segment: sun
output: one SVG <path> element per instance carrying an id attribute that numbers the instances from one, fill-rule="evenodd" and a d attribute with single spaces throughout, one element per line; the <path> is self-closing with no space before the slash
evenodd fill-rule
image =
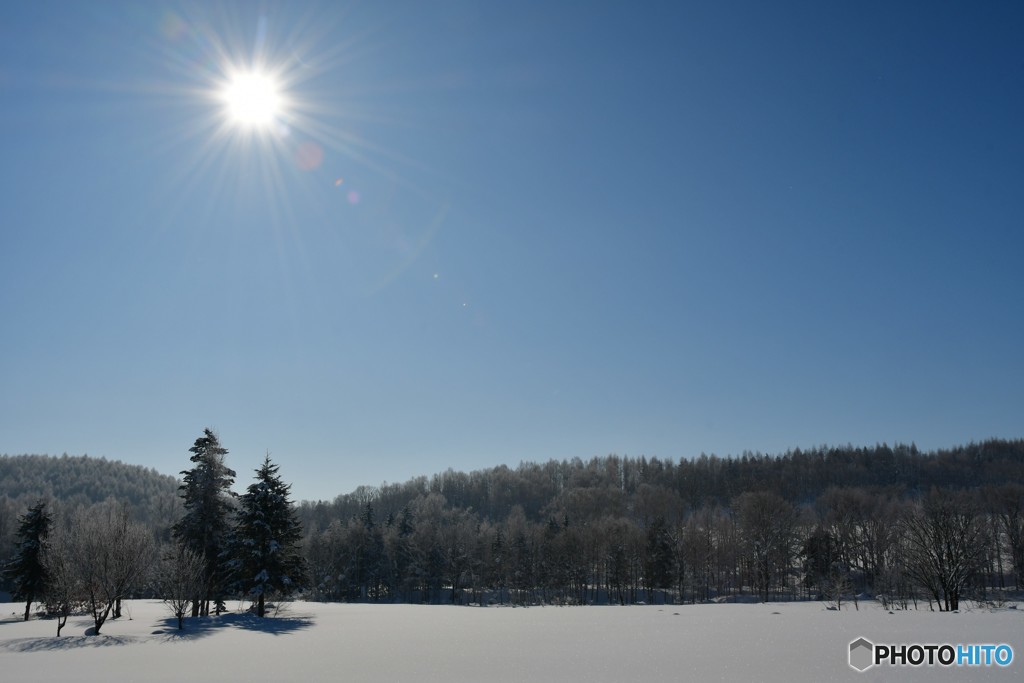
<path id="1" fill-rule="evenodd" d="M 232 122 L 244 128 L 262 128 L 274 122 L 281 113 L 283 101 L 279 85 L 271 76 L 259 72 L 235 73 L 223 89 L 222 98 L 226 106 L 227 114 Z"/>

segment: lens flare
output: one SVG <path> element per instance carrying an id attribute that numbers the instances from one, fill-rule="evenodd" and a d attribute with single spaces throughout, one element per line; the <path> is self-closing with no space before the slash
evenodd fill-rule
<path id="1" fill-rule="evenodd" d="M 314 142 L 307 141 L 303 143 L 296 149 L 295 156 L 295 162 L 299 169 L 306 171 L 310 171 L 316 169 L 322 164 L 324 157 L 324 153 L 322 148 Z"/>

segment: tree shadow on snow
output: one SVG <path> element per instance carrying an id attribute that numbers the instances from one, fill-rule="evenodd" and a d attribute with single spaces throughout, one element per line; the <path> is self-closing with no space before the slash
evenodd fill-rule
<path id="1" fill-rule="evenodd" d="M 171 617 L 162 620 L 162 629 L 154 631 L 154 635 L 162 635 L 165 642 L 197 639 L 209 636 L 219 631 L 235 629 L 279 635 L 285 635 L 309 628 L 315 624 L 311 617 L 298 615 L 290 616 L 270 616 L 261 618 L 249 613 L 226 613 L 219 616 L 201 617 L 186 617 L 183 630 L 179 630 L 177 618 Z"/>
<path id="2" fill-rule="evenodd" d="M 101 635 L 63 635 L 59 638 L 55 636 L 16 639 L 0 642 L 0 650 L 12 652 L 43 652 L 128 645 L 142 641 L 138 638 L 129 636 Z"/>
<path id="3" fill-rule="evenodd" d="M 178 630 L 176 618 L 172 616 L 159 620 L 158 625 L 149 635 L 93 635 L 93 622 L 91 618 L 72 617 L 64 628 L 62 637 L 54 635 L 0 640 L 0 652 L 42 652 L 120 646 L 156 640 L 160 642 L 178 642 L 200 639 L 221 631 L 235 629 L 279 635 L 286 635 L 314 626 L 314 619 L 307 615 L 282 615 L 260 618 L 248 612 L 238 612 L 209 617 L 185 618 L 184 630 Z M 110 620 L 103 628 L 116 628 L 116 621 Z"/>
<path id="4" fill-rule="evenodd" d="M 94 619 L 81 615 L 74 615 L 69 618 L 62 630 L 62 636 L 56 636 L 56 619 L 48 617 L 36 617 L 32 620 L 48 622 L 53 628 L 52 635 L 10 639 L 5 641 L 0 641 L 0 650 L 14 652 L 29 652 L 54 651 L 127 645 L 134 643 L 143 642 L 147 638 L 134 635 L 123 635 L 103 633 L 95 635 Z M 121 620 L 107 619 L 104 629 L 117 629 L 116 624 Z M 25 623 L 21 621 L 12 623 Z"/>
<path id="5" fill-rule="evenodd" d="M 13 612 L 8 615 L 0 616 L 0 626 L 18 624 L 24 624 L 24 610 L 23 605 L 21 611 L 17 612 Z M 48 621 L 53 622 L 53 618 L 34 611 L 31 615 L 30 621 Z"/>

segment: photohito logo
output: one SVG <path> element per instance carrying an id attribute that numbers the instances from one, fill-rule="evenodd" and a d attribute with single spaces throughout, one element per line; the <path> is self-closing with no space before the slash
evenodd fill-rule
<path id="1" fill-rule="evenodd" d="M 865 638 L 861 637 L 849 643 L 849 665 L 857 671 L 862 672 L 876 665 L 900 666 L 995 666 L 1006 667 L 1012 663 L 1014 654 L 1011 646 L 1006 644 L 875 644 Z"/>

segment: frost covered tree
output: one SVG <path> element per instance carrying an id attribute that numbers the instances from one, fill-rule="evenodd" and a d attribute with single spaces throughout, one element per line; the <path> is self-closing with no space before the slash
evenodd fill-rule
<path id="1" fill-rule="evenodd" d="M 193 596 L 192 616 L 208 615 L 211 601 L 215 603 L 215 610 L 219 613 L 225 587 L 226 569 L 224 555 L 228 541 L 234 494 L 230 489 L 236 473 L 225 465 L 226 449 L 222 447 L 216 434 L 207 427 L 190 450 L 194 468 L 180 472 L 184 480 L 178 490 L 183 499 L 185 515 L 173 528 L 173 535 L 177 541 L 202 557 L 204 564 L 204 579 L 201 592 Z"/>
<path id="2" fill-rule="evenodd" d="M 71 614 L 82 605 L 84 592 L 80 576 L 72 556 L 74 538 L 71 530 L 65 525 L 56 529 L 42 549 L 41 560 L 49 579 L 44 602 L 47 614 L 55 617 L 58 637 Z"/>
<path id="3" fill-rule="evenodd" d="M 177 620 L 179 631 L 184 628 L 184 619 L 195 596 L 202 593 L 205 579 L 205 563 L 202 556 L 182 544 L 177 544 L 165 553 L 157 570 L 156 582 L 163 600 Z"/>
<path id="4" fill-rule="evenodd" d="M 278 473 L 279 467 L 271 462 L 268 454 L 260 468 L 256 470 L 256 480 L 240 498 L 231 552 L 235 580 L 239 589 L 253 601 L 257 616 L 265 616 L 265 600 L 268 595 L 287 596 L 306 587 L 306 565 L 300 547 L 302 532 L 297 513 L 289 499 L 290 485 L 284 483 Z"/>
<path id="5" fill-rule="evenodd" d="M 51 592 L 55 593 L 54 601 L 60 612 L 74 604 L 84 603 L 93 618 L 94 624 L 93 633 L 97 635 L 117 604 L 139 585 L 152 563 L 153 547 L 151 532 L 144 526 L 131 520 L 127 508 L 110 502 L 80 510 L 74 515 L 70 527 L 62 529 L 52 553 L 44 563 L 51 574 Z"/>
<path id="6" fill-rule="evenodd" d="M 82 576 L 90 609 L 94 618 L 95 633 L 99 634 L 101 626 L 112 611 L 115 618 L 120 616 L 120 602 L 138 586 L 152 565 L 154 545 L 150 531 L 142 525 L 132 520 L 126 506 L 107 503 L 90 509 L 89 514 L 81 518 L 77 537 L 79 552 L 76 558 L 77 567 Z"/>
<path id="7" fill-rule="evenodd" d="M 45 566 L 41 560 L 42 551 L 52 525 L 52 517 L 46 509 L 46 502 L 40 501 L 34 505 L 23 515 L 19 517 L 19 528 L 17 532 L 17 552 L 4 571 L 14 583 L 13 598 L 26 600 L 24 620 L 29 621 L 31 605 L 44 592 L 48 582 L 48 575 Z"/>

